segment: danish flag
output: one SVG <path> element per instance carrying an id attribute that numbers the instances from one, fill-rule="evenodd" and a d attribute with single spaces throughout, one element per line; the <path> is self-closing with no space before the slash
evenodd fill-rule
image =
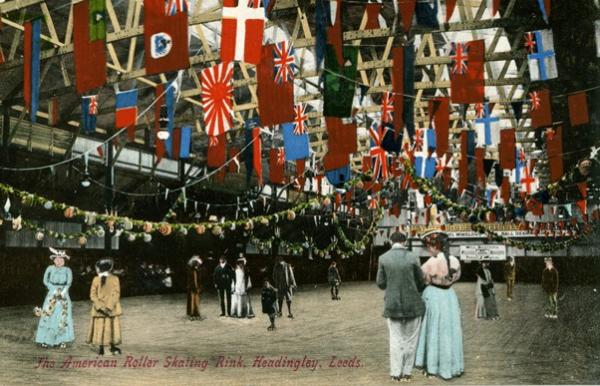
<path id="1" fill-rule="evenodd" d="M 294 109 L 295 111 L 294 126 L 293 133 L 296 135 L 304 135 L 307 131 L 307 125 L 308 117 L 305 112 L 307 106 L 303 104 L 297 104 Z"/>
<path id="2" fill-rule="evenodd" d="M 391 122 L 392 120 L 392 114 L 394 110 L 393 95 L 389 92 L 384 92 L 382 98 L 381 112 L 382 116 L 381 118 L 382 122 Z"/>
<path id="3" fill-rule="evenodd" d="M 233 74 L 233 65 L 230 61 L 229 63 L 221 63 L 201 71 L 201 98 L 207 134 L 210 136 L 217 136 L 223 134 L 231 128 L 232 124 L 232 96 L 233 88 L 232 84 Z"/>
<path id="4" fill-rule="evenodd" d="M 237 7 L 236 0 L 224 0 L 222 11 L 221 44 L 221 60 L 224 62 L 230 62 L 236 60 L 257 65 L 260 61 L 263 36 L 266 16 L 264 8 L 260 6 L 260 0 L 237 0 Z"/>
<path id="5" fill-rule="evenodd" d="M 465 43 L 452 43 L 451 59 L 453 63 L 452 68 L 452 72 L 456 74 L 461 74 L 461 75 L 466 73 L 468 69 L 468 49 Z"/>
<path id="6" fill-rule="evenodd" d="M 273 60 L 274 60 L 275 81 L 279 84 L 284 82 L 293 81 L 296 68 L 294 55 L 295 51 L 292 45 L 285 41 L 280 42 L 273 46 L 274 54 Z"/>

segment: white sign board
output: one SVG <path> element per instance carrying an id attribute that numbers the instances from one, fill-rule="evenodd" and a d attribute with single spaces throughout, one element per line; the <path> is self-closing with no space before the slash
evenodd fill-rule
<path id="1" fill-rule="evenodd" d="M 506 245 L 497 245 L 487 244 L 485 245 L 466 245 L 460 246 L 460 260 L 465 261 L 497 261 L 506 260 Z"/>

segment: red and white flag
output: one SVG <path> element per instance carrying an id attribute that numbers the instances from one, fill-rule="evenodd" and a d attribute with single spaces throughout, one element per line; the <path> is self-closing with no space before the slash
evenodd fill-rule
<path id="1" fill-rule="evenodd" d="M 232 82 L 233 76 L 233 64 L 231 63 L 221 63 L 201 71 L 201 99 L 204 112 L 204 119 L 206 127 L 206 131 L 209 136 L 217 136 L 223 134 L 231 128 L 232 124 L 232 98 L 233 86 Z"/>
<path id="2" fill-rule="evenodd" d="M 261 51 L 263 35 L 265 24 L 265 14 L 264 7 L 260 6 L 260 1 L 252 0 L 250 6 L 248 0 L 237 0 L 237 7 L 236 0 L 224 0 L 223 4 L 222 13 L 221 44 L 221 60 L 224 62 L 230 62 L 235 60 L 253 64 L 259 64 L 261 56 Z"/>

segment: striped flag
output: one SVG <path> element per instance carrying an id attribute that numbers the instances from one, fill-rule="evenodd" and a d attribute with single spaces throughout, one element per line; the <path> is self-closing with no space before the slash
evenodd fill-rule
<path id="1" fill-rule="evenodd" d="M 116 93 L 116 98 L 115 127 L 119 130 L 127 127 L 128 140 L 132 142 L 135 140 L 135 125 L 137 121 L 137 98 L 138 90 L 136 89 Z"/>
<path id="2" fill-rule="evenodd" d="M 233 76 L 233 67 L 232 63 L 221 63 L 212 67 L 201 70 L 201 86 L 202 90 L 201 95 L 202 106 L 204 111 L 204 119 L 206 126 L 206 131 L 209 136 L 217 136 L 223 134 L 231 128 L 232 124 L 232 102 L 233 86 L 232 82 Z"/>

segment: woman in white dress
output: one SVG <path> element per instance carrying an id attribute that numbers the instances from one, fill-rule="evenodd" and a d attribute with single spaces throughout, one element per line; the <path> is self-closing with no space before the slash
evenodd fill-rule
<path id="1" fill-rule="evenodd" d="M 244 263 L 245 263 L 245 259 L 240 257 L 237 261 L 235 271 L 234 280 L 232 284 L 232 316 L 240 318 L 244 317 L 248 317 L 250 318 L 254 316 L 251 307 L 247 290 L 252 287 L 251 281 Z"/>

